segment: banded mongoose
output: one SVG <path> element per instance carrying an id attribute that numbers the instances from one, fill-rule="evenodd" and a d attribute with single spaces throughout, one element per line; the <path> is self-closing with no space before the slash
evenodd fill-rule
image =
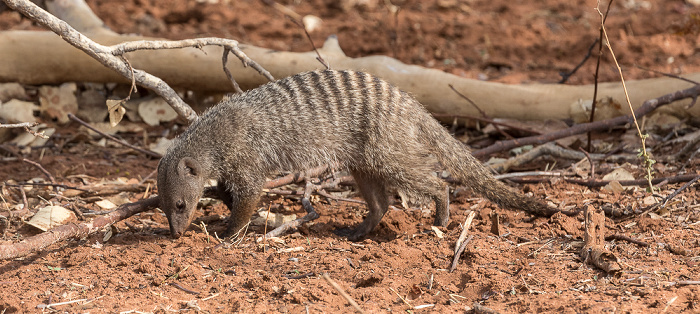
<path id="1" fill-rule="evenodd" d="M 174 141 L 159 163 L 157 184 L 163 210 L 169 221 L 171 236 L 179 238 L 188 228 L 207 180 L 217 179 L 219 195 L 231 211 L 227 234 L 235 233 L 247 224 L 257 205 L 266 176 L 279 171 L 299 171 L 326 164 L 334 165 L 339 169 L 346 169 L 352 174 L 369 210 L 364 220 L 346 236 L 351 240 L 360 240 L 376 227 L 388 208 L 388 190 L 401 191 L 408 195 L 434 201 L 436 210 L 434 224 L 440 226 L 447 225 L 449 214 L 446 183 L 431 173 L 431 161 L 435 158 L 459 181 L 498 205 L 548 215 L 557 211 L 533 199 L 512 191 L 494 177 L 469 151 L 464 145 L 455 139 L 413 97 L 387 82 L 367 73 L 353 71 L 319 70 L 294 75 L 230 97 L 208 110 Z"/>

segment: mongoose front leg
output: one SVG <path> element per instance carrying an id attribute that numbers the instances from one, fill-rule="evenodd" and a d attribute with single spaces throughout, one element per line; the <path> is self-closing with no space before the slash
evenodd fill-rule
<path id="1" fill-rule="evenodd" d="M 231 212 L 227 229 L 223 235 L 227 237 L 233 236 L 237 239 L 244 236 L 245 228 L 249 221 L 260 199 L 260 189 L 249 187 L 244 190 L 233 189 L 229 188 L 225 182 L 219 182 L 218 187 L 219 195 Z"/>

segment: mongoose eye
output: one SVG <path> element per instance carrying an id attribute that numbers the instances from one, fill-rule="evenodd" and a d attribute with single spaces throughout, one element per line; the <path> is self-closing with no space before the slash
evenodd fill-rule
<path id="1" fill-rule="evenodd" d="M 176 205 L 176 208 L 180 210 L 183 210 L 185 206 L 185 204 L 183 200 L 178 200 L 175 205 Z"/>

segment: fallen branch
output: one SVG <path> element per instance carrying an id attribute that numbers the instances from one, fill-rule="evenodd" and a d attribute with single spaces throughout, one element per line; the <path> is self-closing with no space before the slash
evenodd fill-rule
<path id="1" fill-rule="evenodd" d="M 104 216 L 98 217 L 87 223 L 62 225 L 37 235 L 28 238 L 18 243 L 0 245 L 0 260 L 5 260 L 20 257 L 42 249 L 50 245 L 69 238 L 81 238 L 98 231 L 104 227 L 129 217 L 133 215 L 158 206 L 161 199 L 157 196 L 135 202 L 121 205 L 113 212 Z"/>
<path id="2" fill-rule="evenodd" d="M 483 157 L 497 152 L 511 149 L 517 147 L 533 144 L 543 144 L 557 139 L 593 131 L 600 131 L 609 129 L 615 126 L 634 122 L 633 115 L 626 115 L 606 120 L 579 124 L 573 126 L 569 128 L 546 134 L 498 142 L 490 146 L 483 149 L 477 150 L 472 153 L 475 157 Z M 657 98 L 646 100 L 641 107 L 635 110 L 634 114 L 638 118 L 648 114 L 660 107 L 682 99 L 693 98 L 693 103 L 700 93 L 700 84 L 693 87 L 667 94 Z"/>
<path id="3" fill-rule="evenodd" d="M 140 85 L 150 89 L 160 96 L 181 116 L 190 122 L 194 121 L 197 115 L 164 80 L 145 71 L 134 69 L 124 55 L 128 52 L 140 50 L 161 49 L 170 49 L 188 47 L 195 47 L 200 48 L 206 45 L 214 45 L 223 47 L 223 60 L 226 61 L 226 54 L 231 53 L 238 57 L 245 67 L 249 66 L 258 71 L 269 80 L 273 80 L 272 76 L 259 65 L 246 56 L 240 49 L 237 41 L 217 38 L 205 38 L 176 41 L 133 41 L 111 46 L 104 46 L 88 38 L 72 27 L 66 22 L 59 19 L 45 11 L 30 1 L 22 0 L 3 0 L 9 7 L 23 14 L 52 31 L 73 46 L 79 49 L 101 63 L 105 67 L 117 72 L 126 78 L 136 82 Z"/>
<path id="4" fill-rule="evenodd" d="M 697 174 L 684 174 L 686 175 L 681 175 L 666 177 L 658 177 L 653 179 L 652 182 L 655 185 L 664 182 L 671 184 L 691 181 L 700 176 Z M 597 187 L 602 187 L 607 185 L 615 180 L 595 180 L 587 179 L 563 178 L 566 182 L 580 185 L 592 188 Z M 547 175 L 547 178 L 520 178 L 507 176 L 509 180 L 518 183 L 524 184 L 539 183 L 549 181 L 551 175 Z M 645 185 L 649 182 L 645 179 L 640 179 L 636 180 L 627 180 L 617 181 L 623 186 L 640 186 Z"/>
<path id="5" fill-rule="evenodd" d="M 615 272 L 621 270 L 617 257 L 612 253 L 605 249 L 605 216 L 602 210 L 596 209 L 592 206 L 587 206 L 584 212 L 585 225 L 584 240 L 584 246 L 581 250 L 580 255 L 583 261 L 592 264 L 608 273 Z"/>
<path id="6" fill-rule="evenodd" d="M 372 56 L 357 58 L 347 57 L 340 47 L 337 38 L 330 36 L 318 51 L 336 70 L 349 69 L 367 71 L 387 80 L 415 96 L 430 112 L 443 114 L 480 116 L 479 112 L 448 88 L 450 84 L 478 104 L 490 104 L 482 108 L 487 115 L 493 118 L 505 118 L 529 120 L 566 119 L 573 117 L 569 104 L 591 99 L 593 85 L 576 86 L 556 84 L 511 85 L 464 78 L 437 70 L 402 63 L 395 59 L 384 56 Z M 0 72 L 0 82 L 18 82 L 31 85 L 54 84 L 71 81 L 112 82 L 131 83 L 128 79 L 117 74 L 66 43 L 50 32 L 22 31 L 2 31 L 0 35 L 0 60 L 4 60 Z M 203 92 L 228 92 L 232 90 L 230 81 L 221 72 L 222 47 L 208 46 L 199 50 L 192 48 L 177 50 L 138 51 L 126 54 L 134 67 L 159 77 L 174 87 Z M 240 49 L 248 56 L 278 78 L 320 68 L 315 52 L 282 52 L 264 48 L 241 44 Z M 627 81 L 633 104 L 637 105 L 648 99 L 656 98 L 672 90 L 687 87 L 691 84 L 667 78 Z M 228 66 L 243 90 L 256 87 L 268 81 L 256 71 L 245 67 L 239 62 L 229 62 Z M 150 38 L 120 35 L 108 32 L 90 32 L 91 39 L 103 44 L 113 44 Z M 679 101 L 665 108 L 677 117 L 700 116 L 700 106 L 688 107 L 689 101 Z M 624 96 L 617 83 L 599 83 L 599 98 L 612 97 L 613 101 L 623 103 Z M 685 77 L 700 81 L 700 72 Z M 440 118 L 447 122 L 452 122 L 453 118 Z"/>

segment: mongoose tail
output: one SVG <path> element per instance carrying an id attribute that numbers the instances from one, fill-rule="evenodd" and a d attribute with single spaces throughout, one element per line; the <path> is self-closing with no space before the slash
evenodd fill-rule
<path id="1" fill-rule="evenodd" d="M 434 119 L 426 119 L 422 124 L 422 128 L 430 142 L 428 143 L 437 151 L 435 155 L 440 163 L 463 185 L 470 188 L 487 199 L 502 207 L 522 210 L 540 216 L 550 216 L 561 211 L 532 198 L 513 191 L 503 183 L 495 178 L 489 170 L 471 154 L 467 147 L 455 139 Z"/>

